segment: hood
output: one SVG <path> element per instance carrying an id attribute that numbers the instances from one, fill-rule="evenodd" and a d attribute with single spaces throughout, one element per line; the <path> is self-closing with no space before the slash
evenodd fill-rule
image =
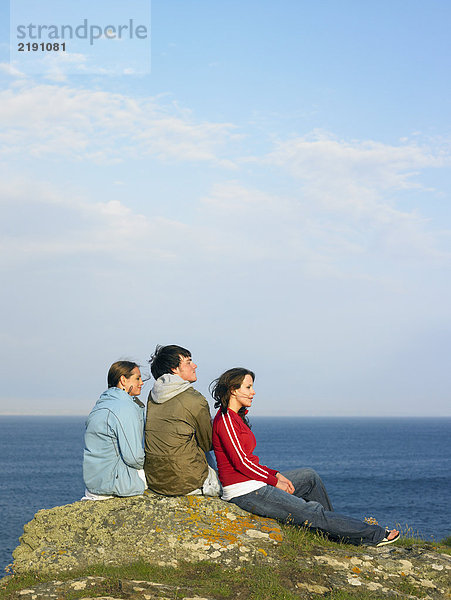
<path id="1" fill-rule="evenodd" d="M 118 401 L 121 402 L 127 401 L 131 401 L 141 407 L 144 407 L 144 405 L 137 397 L 133 397 L 129 395 L 126 391 L 115 387 L 111 387 L 104 391 L 96 403 L 96 408 L 110 407 L 112 402 Z"/>
<path id="2" fill-rule="evenodd" d="M 169 400 L 192 386 L 192 384 L 182 379 L 179 375 L 171 374 L 165 374 L 157 379 L 151 391 L 151 398 L 156 404 L 161 404 Z"/>

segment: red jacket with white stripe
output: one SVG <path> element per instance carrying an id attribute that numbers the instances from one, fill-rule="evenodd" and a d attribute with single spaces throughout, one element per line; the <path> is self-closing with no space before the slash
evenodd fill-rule
<path id="1" fill-rule="evenodd" d="M 253 454 L 256 444 L 256 439 L 249 427 L 244 423 L 239 415 L 232 410 L 228 410 L 227 414 L 222 414 L 220 408 L 213 421 L 213 446 L 217 462 L 220 481 L 223 487 L 250 480 L 257 480 L 273 486 L 277 485 L 276 471 L 260 464 L 258 457 Z"/>

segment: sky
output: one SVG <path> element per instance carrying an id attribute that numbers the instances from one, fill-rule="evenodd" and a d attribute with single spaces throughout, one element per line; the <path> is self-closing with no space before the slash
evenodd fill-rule
<path id="1" fill-rule="evenodd" d="M 451 176 L 450 1 L 384 0 L 374 3 L 351 0 L 227 0 L 152 0 L 133 0 L 135 21 L 148 24 L 150 37 L 141 41 L 99 39 L 92 45 L 68 41 L 66 52 L 18 53 L 10 19 L 10 3 L 0 0 L 0 174 L 1 364 L 0 414 L 87 414 L 105 388 L 108 367 L 119 358 L 137 361 L 148 378 L 148 360 L 157 344 L 178 344 L 190 350 L 198 367 L 197 389 L 208 397 L 208 384 L 229 367 L 244 366 L 256 372 L 253 416 L 451 416 Z M 105 26 L 122 18 L 116 1 L 97 0 L 94 13 L 77 13 L 75 3 L 59 3 L 63 19 L 74 23 L 85 14 Z M 42 22 L 50 23 L 54 0 L 42 0 Z M 142 395 L 144 401 L 153 382 L 149 378 Z"/>

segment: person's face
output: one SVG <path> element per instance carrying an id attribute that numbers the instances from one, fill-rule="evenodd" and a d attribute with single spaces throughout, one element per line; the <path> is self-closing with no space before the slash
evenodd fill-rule
<path id="1" fill-rule="evenodd" d="M 180 356 L 180 362 L 178 367 L 172 371 L 173 373 L 180 376 L 184 380 L 192 383 L 196 381 L 197 377 L 196 373 L 197 365 L 193 362 L 192 357 L 184 357 Z"/>
<path id="2" fill-rule="evenodd" d="M 253 380 L 251 375 L 247 374 L 244 378 L 240 387 L 232 392 L 231 391 L 229 406 L 233 409 L 237 411 L 242 407 L 250 408 L 255 392 L 253 386 Z"/>
<path id="3" fill-rule="evenodd" d="M 139 396 L 141 392 L 143 386 L 143 382 L 139 368 L 135 367 L 131 373 L 129 377 L 121 376 L 120 380 L 121 386 L 130 396 Z"/>

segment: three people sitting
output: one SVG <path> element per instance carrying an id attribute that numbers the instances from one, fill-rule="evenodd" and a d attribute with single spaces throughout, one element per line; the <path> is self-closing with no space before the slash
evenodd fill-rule
<path id="1" fill-rule="evenodd" d="M 147 486 L 154 492 L 170 496 L 195 494 L 218 496 L 223 485 L 222 499 L 233 503 L 249 512 L 299 526 L 304 525 L 323 532 L 335 539 L 357 544 L 386 545 L 399 539 L 398 530 L 388 530 L 351 517 L 335 513 L 322 480 L 313 469 L 298 469 L 283 473 L 260 464 L 258 457 L 253 453 L 257 443 L 246 416 L 255 394 L 253 387 L 255 376 L 252 371 L 242 368 L 229 369 L 211 384 L 211 392 L 218 410 L 212 427 L 208 401 L 191 385 L 197 380 L 195 364 L 189 351 L 179 346 L 158 346 L 149 363 L 155 383 L 148 397 L 146 423 L 144 428 L 143 404 L 137 399 L 143 384 L 138 365 L 123 360 L 113 364 L 108 375 L 108 390 L 102 395 L 89 415 L 86 428 L 83 473 L 86 486 L 85 499 L 103 499 L 107 497 L 136 495 L 144 493 L 143 465 Z M 207 456 L 213 445 L 220 475 L 207 463 Z M 145 454 L 142 447 L 143 432 L 145 439 Z"/>

